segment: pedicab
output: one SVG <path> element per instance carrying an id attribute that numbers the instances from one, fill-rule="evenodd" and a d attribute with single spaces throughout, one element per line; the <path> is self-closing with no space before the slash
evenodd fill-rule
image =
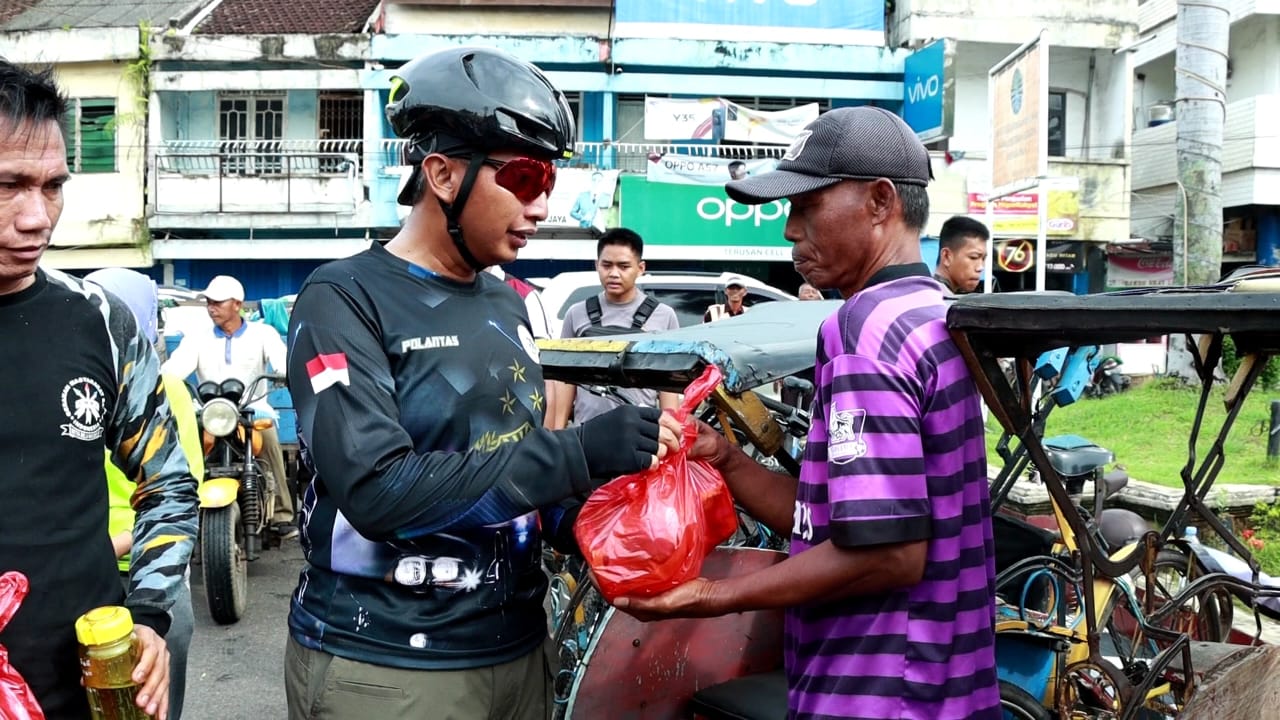
<path id="1" fill-rule="evenodd" d="M 756 611 L 705 619 L 675 619 L 645 624 L 609 606 L 586 575 L 580 562 L 551 553 L 547 562 L 551 575 L 551 630 L 558 658 L 555 687 L 555 718 L 613 718 L 623 720 L 690 718 L 779 720 L 787 715 L 786 682 L 782 672 L 782 611 Z M 723 379 L 701 416 L 759 461 L 796 475 L 799 471 L 799 451 L 808 432 L 809 408 L 789 405 L 773 398 L 773 387 L 805 382 L 795 377 L 813 369 L 819 325 L 840 308 L 841 301 L 766 303 L 741 316 L 705 325 L 652 334 L 538 341 L 545 378 L 578 384 L 585 391 L 608 393 L 607 386 L 640 387 L 680 392 L 710 364 L 720 369 Z M 756 571 L 783 560 L 785 544 L 740 512 L 740 534 L 708 556 L 701 571 L 704 577 L 722 578 Z M 1005 682 L 1001 701 L 1014 710 L 1026 701 L 1024 690 Z"/>
<path id="2" fill-rule="evenodd" d="M 786 688 L 782 673 L 782 612 L 745 612 L 718 618 L 642 623 L 608 605 L 576 562 L 555 557 L 552 562 L 552 630 L 558 658 L 555 718 L 613 718 L 617 720 L 738 717 L 780 718 L 786 716 Z M 712 323 L 659 333 L 538 341 L 545 378 L 578 384 L 581 392 L 608 393 L 610 385 L 680 392 L 709 365 L 718 366 L 723 378 L 701 416 L 759 460 L 798 475 L 798 453 L 808 429 L 808 408 L 789 406 L 774 398 L 774 386 L 813 368 L 819 324 L 839 308 L 840 301 L 764 303 L 744 315 Z M 741 513 L 739 535 L 707 557 L 701 574 L 712 579 L 753 572 L 786 558 L 776 537 Z M 728 693 L 714 689 L 733 679 L 746 684 Z"/>
<path id="3" fill-rule="evenodd" d="M 1003 607 L 997 623 L 997 652 L 1003 678 L 1010 678 L 1041 705 L 1012 715 L 1019 717 L 1176 717 L 1188 706 L 1203 678 L 1232 678 L 1234 697 L 1216 697 L 1221 720 L 1233 716 L 1231 707 L 1257 707 L 1249 693 L 1274 693 L 1274 681 L 1263 676 L 1240 678 L 1239 673 L 1255 674 L 1275 663 L 1248 661 L 1254 655 L 1273 655 L 1280 649 L 1261 645 L 1260 599 L 1277 596 L 1280 589 L 1259 584 L 1259 567 L 1248 549 L 1204 502 L 1225 462 L 1224 441 L 1267 360 L 1280 352 L 1280 272 L 1265 271 L 1207 286 L 1134 290 L 1087 296 L 1029 293 L 964 296 L 948 312 L 948 325 L 992 413 L 1044 482 L 1067 545 L 1066 552 L 1034 554 L 999 573 L 1003 597 L 1038 594 L 1040 607 Z M 1061 465 L 1044 443 L 1040 401 L 1035 392 L 1037 361 L 1050 351 L 1133 341 L 1158 335 L 1185 336 L 1201 389 L 1181 478 L 1185 493 L 1164 527 L 1119 550 L 1108 549 L 1068 488 Z M 1212 570 L 1213 564 L 1198 562 L 1175 588 L 1162 584 L 1156 570 L 1162 552 L 1199 557 L 1176 538 L 1189 522 L 1207 529 L 1252 571 L 1251 580 Z M 1224 592 L 1243 600 L 1253 612 L 1257 633 L 1234 644 L 1195 638 L 1194 627 L 1174 621 L 1182 613 L 1204 614 Z M 1227 336 L 1244 355 L 1239 369 L 1228 385 L 1225 397 L 1227 413 L 1206 451 L 1200 442 L 1207 406 Z M 1117 607 L 1126 607 L 1133 627 L 1120 631 L 1113 622 Z M 1136 592 L 1128 578 L 1136 575 L 1144 592 Z"/>

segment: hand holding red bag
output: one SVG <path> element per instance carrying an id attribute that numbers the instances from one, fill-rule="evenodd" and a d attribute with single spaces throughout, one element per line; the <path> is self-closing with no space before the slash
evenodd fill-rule
<path id="1" fill-rule="evenodd" d="M 719 472 L 705 461 L 687 459 L 687 453 L 697 436 L 697 423 L 688 415 L 715 390 L 722 377 L 718 368 L 711 366 L 685 389 L 683 404 L 672 415 L 684 425 L 680 451 L 666 455 L 654 469 L 618 478 L 596 490 L 584 504 L 573 530 L 603 596 L 611 602 L 619 596 L 651 597 L 698 577 L 704 557 L 737 529 L 737 518 L 731 494 Z"/>
<path id="2" fill-rule="evenodd" d="M 18 671 L 10 665 L 7 650 L 0 644 L 0 718 L 7 720 L 45 720 L 45 716 L 28 685 Z M 13 571 L 0 575 L 0 631 L 4 628 L 14 616 L 29 590 L 29 585 L 26 576 L 19 572 Z"/>

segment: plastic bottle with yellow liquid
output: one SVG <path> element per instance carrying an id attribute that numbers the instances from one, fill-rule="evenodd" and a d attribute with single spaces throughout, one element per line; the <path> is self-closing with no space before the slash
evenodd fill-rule
<path id="1" fill-rule="evenodd" d="M 105 606 L 88 611 L 74 623 L 79 644 L 82 674 L 93 720 L 149 720 L 150 716 L 135 704 L 139 686 L 132 680 L 132 673 L 138 662 L 138 649 L 131 615 L 125 607 Z"/>

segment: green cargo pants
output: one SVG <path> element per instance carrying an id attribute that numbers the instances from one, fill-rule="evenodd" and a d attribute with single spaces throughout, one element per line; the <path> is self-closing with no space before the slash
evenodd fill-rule
<path id="1" fill-rule="evenodd" d="M 398 669 L 359 662 L 304 648 L 290 637 L 285 653 L 285 681 L 290 720 L 389 720 L 393 719 L 456 720 L 547 720 L 552 715 L 553 691 L 549 650 L 550 641 L 522 658 L 495 666 L 453 671 L 427 671 Z"/>

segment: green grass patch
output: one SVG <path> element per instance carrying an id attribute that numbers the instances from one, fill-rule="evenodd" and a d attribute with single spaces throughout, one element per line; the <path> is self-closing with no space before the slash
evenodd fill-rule
<path id="1" fill-rule="evenodd" d="M 1146 382 L 1124 393 L 1101 399 L 1083 399 L 1069 406 L 1054 409 L 1049 417 L 1046 436 L 1076 434 L 1110 450 L 1133 478 L 1170 487 L 1182 487 L 1180 473 L 1188 458 L 1187 442 L 1199 396 L 1199 390 L 1168 380 L 1158 379 Z M 1271 399 L 1280 399 L 1280 392 L 1256 390 L 1249 397 L 1236 419 L 1225 445 L 1226 460 L 1216 483 L 1280 485 L 1280 468 L 1266 464 L 1266 451 Z M 1226 414 L 1223 402 L 1225 386 L 1214 388 L 1207 407 L 1197 448 L 1197 458 L 1202 458 L 1211 446 Z M 994 417 L 988 419 L 987 443 L 990 463 L 1000 464 L 994 449 L 1002 431 Z"/>

